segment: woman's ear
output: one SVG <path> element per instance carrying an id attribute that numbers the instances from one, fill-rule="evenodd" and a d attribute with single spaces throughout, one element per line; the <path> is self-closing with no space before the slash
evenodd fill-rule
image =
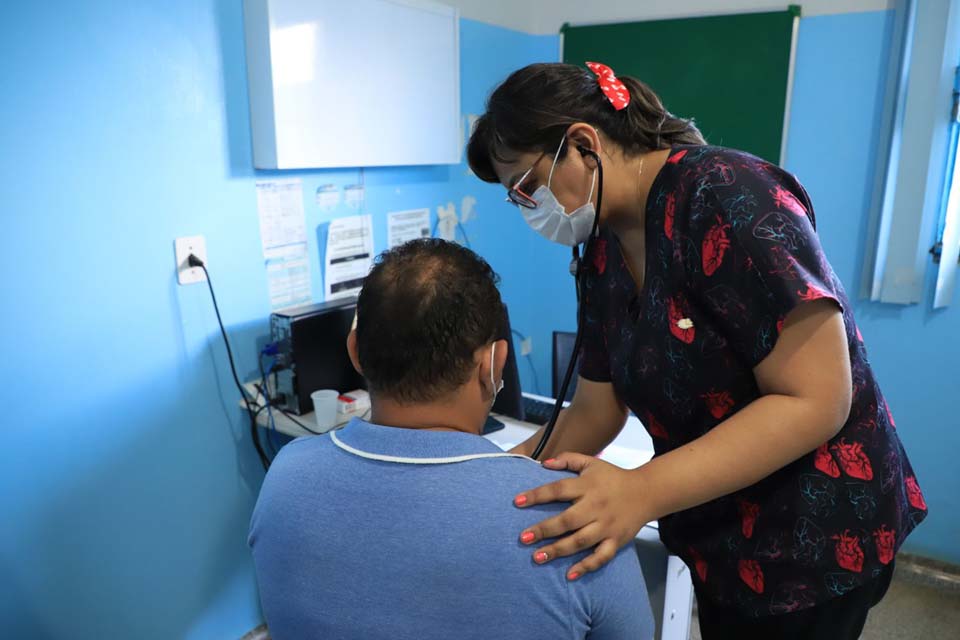
<path id="1" fill-rule="evenodd" d="M 589 124 L 580 122 L 572 125 L 567 129 L 567 136 L 571 151 L 583 148 L 578 152 L 592 169 L 595 163 L 589 151 L 597 154 L 601 153 L 602 145 L 599 133 L 596 128 Z"/>
<path id="2" fill-rule="evenodd" d="M 354 327 L 347 336 L 347 349 L 349 357 L 354 368 L 361 376 L 363 373 L 360 364 L 357 346 L 357 341 L 356 330 Z"/>

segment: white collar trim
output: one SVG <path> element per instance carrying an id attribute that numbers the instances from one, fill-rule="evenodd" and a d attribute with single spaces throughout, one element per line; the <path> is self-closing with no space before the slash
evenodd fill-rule
<path id="1" fill-rule="evenodd" d="M 447 457 L 419 458 L 413 457 L 405 457 L 371 453 L 357 449 L 341 441 L 334 430 L 330 432 L 331 439 L 336 446 L 347 452 L 360 457 L 380 461 L 408 464 L 447 464 L 456 463 L 479 459 L 511 457 L 534 461 L 526 456 L 504 452 L 500 453 L 491 453 L 475 454 Z"/>

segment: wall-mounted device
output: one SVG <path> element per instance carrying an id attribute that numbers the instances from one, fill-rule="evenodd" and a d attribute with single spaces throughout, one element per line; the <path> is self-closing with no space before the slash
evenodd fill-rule
<path id="1" fill-rule="evenodd" d="M 282 169 L 414 165 L 458 164 L 462 153 L 459 24 L 459 10 L 433 0 L 244 0 L 244 21 L 254 167 L 261 169 Z"/>

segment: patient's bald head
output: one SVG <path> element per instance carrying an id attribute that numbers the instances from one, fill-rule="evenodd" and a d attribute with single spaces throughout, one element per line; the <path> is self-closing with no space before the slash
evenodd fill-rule
<path id="1" fill-rule="evenodd" d="M 357 306 L 356 348 L 361 369 L 372 394 L 380 394 L 400 403 L 411 404 L 432 401 L 451 393 L 467 382 L 474 368 L 477 349 L 499 338 L 504 325 L 505 312 L 497 287 L 499 279 L 486 261 L 472 251 L 453 242 L 429 238 L 409 242 L 382 253 L 364 282 Z"/>

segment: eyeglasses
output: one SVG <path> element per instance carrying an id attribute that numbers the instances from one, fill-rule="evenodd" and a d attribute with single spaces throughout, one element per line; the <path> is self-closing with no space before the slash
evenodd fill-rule
<path id="1" fill-rule="evenodd" d="M 520 207 L 531 209 L 537 209 L 538 203 L 533 199 L 531 195 L 520 189 L 520 185 L 522 185 L 545 154 L 541 154 L 525 173 L 518 179 L 512 187 L 507 190 L 507 196 L 506 201 L 511 202 Z"/>

